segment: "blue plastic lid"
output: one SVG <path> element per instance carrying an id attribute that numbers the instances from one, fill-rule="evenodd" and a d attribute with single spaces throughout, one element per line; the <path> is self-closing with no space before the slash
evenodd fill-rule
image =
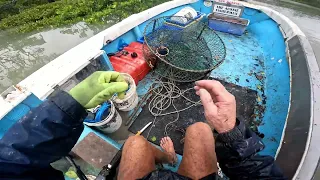
<path id="1" fill-rule="evenodd" d="M 97 111 L 95 114 L 95 117 L 93 119 L 88 116 L 87 117 L 84 121 L 84 122 L 91 123 L 95 123 L 99 122 L 103 120 L 103 116 L 105 112 L 109 112 L 108 111 L 111 106 L 111 103 L 109 102 L 104 102 L 101 106 Z"/>

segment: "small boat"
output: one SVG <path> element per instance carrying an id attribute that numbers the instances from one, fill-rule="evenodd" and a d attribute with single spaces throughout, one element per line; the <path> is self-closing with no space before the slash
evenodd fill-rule
<path id="1" fill-rule="evenodd" d="M 123 56 L 123 49 L 130 53 L 132 58 L 144 56 L 142 52 L 145 28 L 156 18 L 173 16 L 184 8 L 191 8 L 200 13 L 201 17 L 216 21 L 213 25 L 217 34 L 225 46 L 226 55 L 224 61 L 209 73 L 208 78 L 218 79 L 231 89 L 239 88 L 233 92 L 241 95 L 236 97 L 245 109 L 237 113 L 253 120 L 248 123 L 258 134 L 266 146 L 261 154 L 274 156 L 277 163 L 289 179 L 312 179 L 318 164 L 320 153 L 318 142 L 320 138 L 320 93 L 319 68 L 311 46 L 305 35 L 296 24 L 279 12 L 263 6 L 240 1 L 210 0 L 174 0 L 159 5 L 129 17 L 76 46 L 32 74 L 16 85 L 12 86 L 1 94 L 0 103 L 1 107 L 0 116 L 0 137 L 2 137 L 10 127 L 30 110 L 38 105 L 56 91 L 61 89 L 67 91 L 94 72 L 100 70 L 114 70 L 118 61 L 113 58 Z M 119 130 L 109 135 L 87 125 L 78 141 L 79 143 L 92 132 L 109 144 L 111 148 L 119 149 L 129 133 L 129 126 L 124 125 L 144 119 L 139 114 L 143 113 L 144 103 L 139 103 L 148 98 L 148 90 L 152 85 L 150 78 L 152 71 L 146 67 L 138 71 L 145 73 L 142 77 L 139 73 L 135 79 L 139 98 L 138 106 L 127 112 L 120 113 L 123 122 Z M 247 20 L 244 28 L 235 33 L 230 29 L 224 29 L 225 22 L 211 12 L 217 12 L 228 17 L 238 16 Z M 127 49 L 132 48 L 135 53 L 131 52 Z M 248 108 L 251 113 L 247 116 Z M 177 156 L 181 161 L 181 155 Z M 240 94 L 244 92 L 248 94 Z"/>

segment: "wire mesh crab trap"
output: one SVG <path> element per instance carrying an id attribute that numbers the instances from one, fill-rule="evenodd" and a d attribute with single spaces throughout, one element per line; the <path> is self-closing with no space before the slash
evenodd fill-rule
<path id="1" fill-rule="evenodd" d="M 191 20 L 185 17 L 172 16 L 170 17 L 162 17 L 152 20 L 146 25 L 144 33 L 144 39 L 143 52 L 146 60 L 150 67 L 154 68 L 155 72 L 161 76 L 175 81 L 184 82 L 191 82 L 202 78 L 209 72 L 222 63 L 226 55 L 225 45 L 219 36 L 204 23 L 196 20 Z"/>

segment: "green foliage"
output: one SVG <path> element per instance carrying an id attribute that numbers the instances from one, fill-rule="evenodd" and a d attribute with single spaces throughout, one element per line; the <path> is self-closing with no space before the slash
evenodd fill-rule
<path id="1" fill-rule="evenodd" d="M 16 7 L 17 7 L 21 10 L 27 9 L 38 5 L 47 4 L 48 2 L 48 0 L 17 0 L 16 3 Z"/>
<path id="2" fill-rule="evenodd" d="M 7 16 L 19 13 L 19 9 L 14 6 L 15 5 L 10 2 L 6 0 L 0 0 L 0 20 L 7 17 Z"/>
<path id="3" fill-rule="evenodd" d="M 320 7 L 320 0 L 292 0 L 294 1 L 306 4 L 316 7 Z"/>
<path id="4" fill-rule="evenodd" d="M 117 0 L 79 0 L 75 1 L 67 0 L 63 0 L 55 2 L 39 5 L 26 9 L 15 15 L 9 16 L 5 18 L 0 21 L 0 30 L 9 30 L 12 32 L 28 32 L 45 28 L 50 27 L 57 27 L 63 25 L 70 24 L 81 21 L 84 21 L 88 23 L 109 23 L 110 20 L 113 20 L 113 22 L 117 22 L 125 18 L 134 13 L 137 13 L 164 2 L 169 0 L 129 0 L 125 1 Z M 40 3 L 41 0 L 32 0 Z"/>
<path id="5" fill-rule="evenodd" d="M 43 4 L 49 3 L 48 2 L 48 0 L 0 0 L 0 20 L 9 16 L 17 14 L 26 9 Z"/>

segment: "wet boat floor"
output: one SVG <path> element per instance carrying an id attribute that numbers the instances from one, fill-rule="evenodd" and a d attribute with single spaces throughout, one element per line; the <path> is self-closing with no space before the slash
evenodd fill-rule
<path id="1" fill-rule="evenodd" d="M 264 58 L 262 49 L 254 35 L 250 31 L 241 36 L 236 36 L 217 32 L 224 42 L 226 46 L 227 55 L 225 61 L 217 68 L 210 73 L 210 77 L 215 78 L 225 85 L 228 91 L 235 95 L 237 102 L 237 117 L 246 121 L 252 129 L 256 130 L 260 124 L 264 111 L 265 104 L 264 93 L 264 83 L 265 79 L 264 68 Z M 139 102 L 138 107 L 129 112 L 123 112 L 119 111 L 123 121 L 121 127 L 115 132 L 111 134 L 100 134 L 97 130 L 95 133 L 99 134 L 103 137 L 117 143 L 121 146 L 129 136 L 132 136 L 149 122 L 154 120 L 154 116 L 151 115 L 148 109 L 148 102 L 152 99 L 149 97 L 146 101 L 144 97 L 148 97 L 147 93 L 152 85 L 153 73 L 149 73 L 146 78 L 140 81 L 137 87 L 137 91 L 139 98 Z M 178 121 L 167 132 L 172 139 L 177 153 L 183 155 L 183 142 L 184 132 L 187 127 L 197 122 L 205 122 L 203 106 L 195 106 L 181 113 Z M 159 141 L 164 137 L 165 125 L 175 119 L 177 115 L 174 114 L 156 118 L 156 124 L 149 133 L 148 140 L 154 144 L 159 145 Z M 181 109 L 190 105 L 184 98 L 174 100 L 177 109 Z M 184 94 L 194 101 L 198 101 L 199 97 L 195 93 L 193 89 Z M 194 87 L 194 83 L 186 83 L 178 85 L 181 90 Z M 148 128 L 142 135 L 146 138 L 150 128 Z M 134 123 L 129 127 L 127 122 L 134 119 Z M 94 128 L 84 128 L 89 132 L 95 131 Z M 93 167 L 87 162 L 81 162 L 89 167 Z M 88 133 L 83 133 L 81 137 L 85 137 Z M 90 174 L 95 174 L 99 171 L 95 168 L 96 172 Z M 172 111 L 172 108 L 166 111 Z"/>
<path id="2" fill-rule="evenodd" d="M 193 124 L 197 122 L 205 122 L 204 110 L 202 105 L 197 105 L 179 113 L 179 119 L 167 127 L 167 134 L 173 141 L 176 152 L 181 155 L 183 154 L 183 149 L 184 139 L 186 128 Z M 157 145 L 159 145 L 162 137 L 165 137 L 165 128 L 167 124 L 173 121 L 177 118 L 177 113 L 164 116 L 155 117 L 150 113 L 147 105 L 145 105 L 137 118 L 128 130 L 134 134 L 148 123 L 155 120 L 155 125 L 146 129 L 142 135 L 148 139 L 151 142 Z M 226 88 L 226 89 L 236 97 L 237 107 L 237 117 L 244 120 L 252 127 L 254 117 L 253 119 L 254 109 L 256 105 L 257 92 L 253 90 L 230 83 L 223 81 L 219 80 Z M 182 97 L 179 97 L 173 101 L 173 102 L 177 109 L 182 109 L 191 105 L 191 103 Z M 194 101 L 200 101 L 199 97 L 196 95 L 194 90 L 191 90 L 184 93 L 186 97 Z M 178 83 L 177 85 L 182 91 L 186 89 L 194 87 L 194 83 Z M 175 111 L 172 106 L 162 113 Z M 152 97 L 148 99 L 146 104 L 148 104 Z M 256 127 L 252 128 L 255 129 Z"/>

